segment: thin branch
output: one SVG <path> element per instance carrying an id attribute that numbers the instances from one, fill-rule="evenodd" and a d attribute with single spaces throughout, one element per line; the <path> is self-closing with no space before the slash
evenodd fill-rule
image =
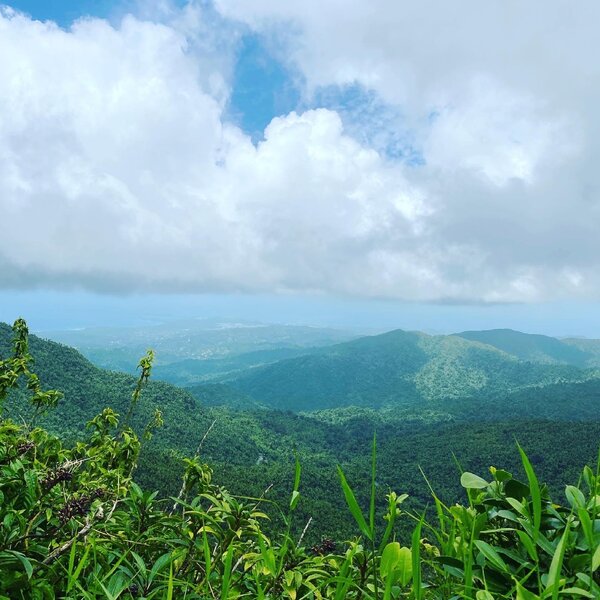
<path id="1" fill-rule="evenodd" d="M 302 532 L 297 544 L 297 548 L 299 548 L 310 525 L 313 519 L 312 515 L 308 520 Z"/>
<path id="2" fill-rule="evenodd" d="M 50 564 L 71 548 L 72 545 L 81 537 L 86 535 L 91 529 L 93 525 L 92 519 L 89 516 L 86 520 L 86 524 L 83 528 L 79 530 L 75 536 L 56 549 L 47 556 L 42 562 L 42 564 L 46 565 Z"/>

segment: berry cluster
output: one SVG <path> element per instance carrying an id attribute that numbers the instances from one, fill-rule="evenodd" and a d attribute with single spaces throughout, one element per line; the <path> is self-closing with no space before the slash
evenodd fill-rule
<path id="1" fill-rule="evenodd" d="M 35 447 L 35 444 L 31 441 L 27 441 L 29 442 L 24 442 L 18 445 L 17 448 L 18 455 L 20 456 L 26 453 Z"/>
<path id="2" fill-rule="evenodd" d="M 332 553 L 336 550 L 336 543 L 332 539 L 328 538 L 323 538 L 320 543 L 315 545 L 311 548 L 311 552 L 316 555 L 324 555 Z"/>
<path id="3" fill-rule="evenodd" d="M 69 471 L 62 468 L 56 470 L 47 474 L 46 478 L 42 481 L 42 485 L 47 491 L 53 487 L 57 484 L 64 481 L 69 481 L 73 478 L 73 474 Z"/>
<path id="4" fill-rule="evenodd" d="M 90 506 L 94 500 L 105 496 L 106 490 L 98 488 L 91 491 L 89 495 L 83 495 L 78 498 L 71 498 L 58 512 L 58 519 L 62 525 L 66 524 L 71 518 L 79 516 L 84 516 L 88 513 Z"/>

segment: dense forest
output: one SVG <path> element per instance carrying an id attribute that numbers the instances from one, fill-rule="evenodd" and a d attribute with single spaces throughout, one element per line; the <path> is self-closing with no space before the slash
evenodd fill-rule
<path id="1" fill-rule="evenodd" d="M 166 384 L 149 383 L 153 353 L 141 358 L 139 379 L 99 370 L 70 348 L 28 336 L 25 322 L 17 321 L 12 331 L 3 326 L 0 368 L 0 481 L 2 532 L 0 543 L 0 593 L 6 598 L 397 598 L 532 598 L 598 595 L 599 535 L 596 515 L 600 481 L 595 453 L 600 424 L 581 421 L 564 409 L 556 421 L 499 419 L 493 422 L 461 421 L 458 413 L 445 419 L 434 413 L 422 419 L 393 417 L 385 412 L 357 408 L 323 411 L 312 416 L 266 410 L 239 411 L 229 406 L 204 407 L 196 397 Z M 64 395 L 45 387 L 60 382 Z M 595 468 L 576 469 L 585 459 Z M 538 483 L 540 475 L 552 483 L 547 487 Z M 39 426 L 40 422 L 59 435 L 62 440 Z M 228 390 L 211 390 L 214 399 Z M 279 488 L 270 496 L 271 483 Z"/>
<path id="2" fill-rule="evenodd" d="M 343 539 L 353 534 L 353 529 L 343 513 L 344 495 L 331 493 L 331 479 L 335 477 L 338 463 L 347 471 L 349 480 L 360 480 L 369 470 L 369 447 L 375 430 L 379 439 L 378 510 L 383 511 L 387 489 L 397 489 L 410 494 L 414 508 L 425 507 L 430 497 L 424 485 L 422 470 L 449 503 L 462 497 L 454 457 L 466 469 L 481 471 L 496 463 L 516 470 L 519 462 L 514 452 L 516 439 L 529 451 L 541 476 L 557 489 L 558 484 L 575 479 L 581 462 L 593 461 L 600 431 L 598 416 L 599 380 L 591 379 L 580 383 L 566 382 L 488 397 L 430 399 L 425 406 L 414 403 L 379 409 L 352 406 L 300 414 L 264 408 L 264 404 L 233 387 L 222 384 L 197 385 L 187 390 L 151 380 L 144 390 L 144 399 L 131 421 L 140 430 L 159 408 L 165 421 L 160 433 L 142 448 L 135 480 L 164 497 L 178 493 L 185 457 L 194 456 L 202 439 L 201 457 L 212 465 L 215 481 L 237 494 L 257 496 L 269 487 L 268 498 L 282 503 L 291 485 L 295 455 L 302 461 L 306 486 L 303 503 L 298 507 L 295 528 L 302 528 L 309 518 L 313 518 L 305 539 L 315 543 L 323 535 Z M 131 375 L 100 370 L 68 346 L 30 336 L 30 345 L 39 379 L 46 388 L 62 390 L 64 397 L 55 409 L 40 419 L 40 424 L 70 443 L 85 433 L 85 424 L 107 406 L 124 415 L 135 380 Z M 369 351 L 360 360 L 390 366 L 383 358 L 406 346 L 395 335 L 366 338 Z M 6 402 L 5 413 L 17 421 L 29 418 L 21 395 L 13 393 Z M 8 326 L 0 326 L 0 354 L 9 354 L 12 333 Z M 483 355 L 501 356 L 501 364 L 527 366 L 486 348 Z M 393 387 L 382 375 L 380 386 Z M 377 351 L 372 347 L 380 340 L 386 343 Z M 266 368 L 269 384 L 273 374 Z M 352 352 L 358 343 L 350 342 Z M 556 439 L 566 440 L 557 446 Z M 282 387 L 290 384 L 282 379 Z"/>

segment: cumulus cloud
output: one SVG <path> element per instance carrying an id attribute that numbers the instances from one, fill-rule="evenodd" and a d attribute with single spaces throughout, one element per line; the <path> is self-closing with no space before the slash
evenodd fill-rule
<path id="1" fill-rule="evenodd" d="M 103 291 L 312 291 L 347 295 L 447 301 L 534 301 L 564 296 L 599 296 L 598 179 L 594 163 L 599 128 L 595 110 L 598 81 L 591 50 L 594 2 L 575 12 L 564 2 L 545 12 L 510 2 L 465 2 L 457 4 L 380 2 L 366 3 L 218 0 L 210 16 L 193 3 L 181 11 L 169 7 L 159 15 L 128 16 L 116 25 L 97 19 L 81 19 L 67 31 L 3 8 L 0 21 L 0 287 L 77 286 Z M 415 166 L 396 159 L 356 134 L 369 123 L 345 128 L 337 111 L 321 108 L 274 117 L 259 145 L 226 119 L 235 41 L 242 26 L 277 38 L 283 58 L 305 75 L 308 96 L 327 86 L 361 85 L 390 109 L 411 132 L 422 152 L 422 165 Z"/>

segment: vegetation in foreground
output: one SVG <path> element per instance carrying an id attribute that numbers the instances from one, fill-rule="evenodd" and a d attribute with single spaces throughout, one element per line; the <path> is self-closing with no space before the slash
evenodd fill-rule
<path id="1" fill-rule="evenodd" d="M 552 503 L 547 488 L 540 483 L 524 450 L 517 448 L 528 480 L 521 482 L 504 470 L 492 468 L 486 479 L 465 471 L 460 478 L 467 495 L 466 505 L 446 506 L 431 489 L 433 516 L 414 514 L 404 508 L 406 496 L 389 491 L 385 518 L 381 522 L 375 512 L 375 479 L 376 445 L 373 441 L 368 506 L 361 508 L 341 468 L 338 475 L 349 510 L 348 517 L 356 523 L 357 537 L 341 545 L 325 539 L 310 548 L 291 534 L 295 510 L 301 501 L 301 466 L 297 462 L 288 504 L 283 508 L 263 498 L 235 497 L 212 482 L 211 469 L 197 456 L 187 459 L 182 488 L 176 500 L 159 501 L 155 492 L 146 492 L 132 481 L 142 440 L 150 438 L 163 419 L 158 412 L 138 433 L 130 426 L 151 367 L 151 354 L 140 361 L 141 373 L 123 419 L 108 407 L 88 423 L 88 438 L 68 447 L 35 424 L 38 417 L 57 403 L 60 393 L 43 390 L 36 375 L 31 372 L 25 323 L 19 319 L 14 326 L 13 355 L 0 362 L 0 403 L 19 382 L 25 382 L 33 409 L 29 422 L 23 424 L 0 418 L 0 598 L 336 598 L 386 599 L 393 598 L 473 598 L 477 600 L 600 597 L 600 476 L 587 465 L 576 485 L 565 487 L 565 500 Z M 263 524 L 276 512 L 282 514 L 283 528 L 267 537 Z M 398 537 L 398 524 L 412 522 L 412 536 Z"/>

